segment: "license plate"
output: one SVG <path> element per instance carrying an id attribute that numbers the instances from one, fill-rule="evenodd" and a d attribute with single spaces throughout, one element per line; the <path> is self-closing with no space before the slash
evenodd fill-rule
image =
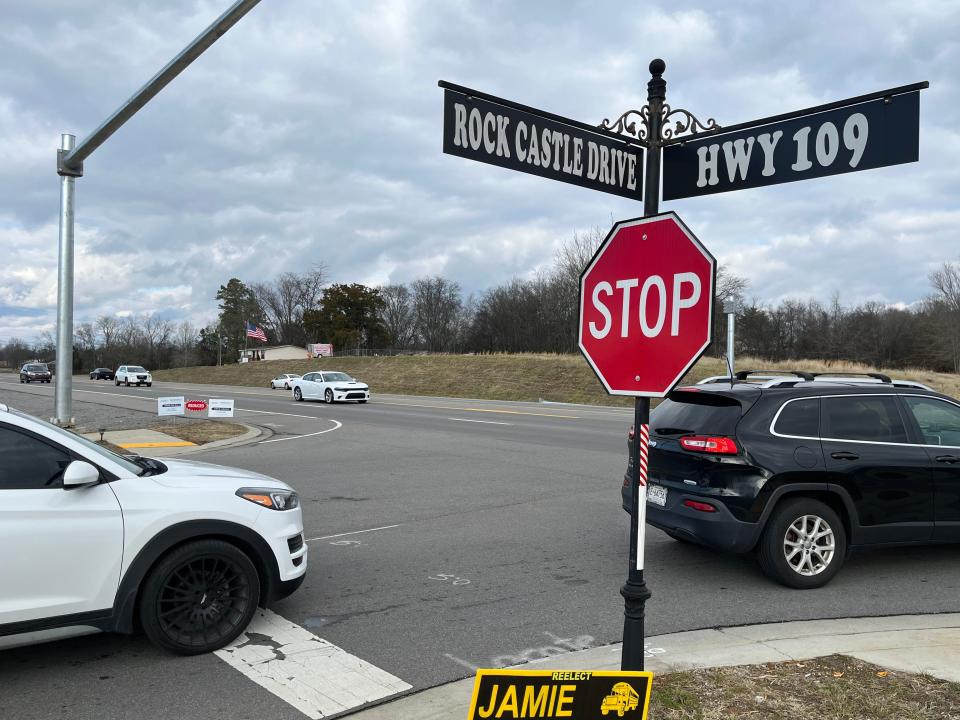
<path id="1" fill-rule="evenodd" d="M 657 485 L 649 484 L 647 490 L 647 502 L 661 506 L 665 506 L 668 492 L 667 488 Z"/>

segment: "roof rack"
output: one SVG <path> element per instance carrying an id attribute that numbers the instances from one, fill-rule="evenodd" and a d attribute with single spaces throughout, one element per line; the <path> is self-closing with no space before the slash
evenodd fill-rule
<path id="1" fill-rule="evenodd" d="M 869 372 L 820 372 L 818 373 L 813 373 L 813 378 L 820 377 L 856 377 L 863 376 L 872 378 L 884 383 L 890 384 L 894 381 L 886 374 Z"/>
<path id="2" fill-rule="evenodd" d="M 815 374 L 804 371 L 778 370 L 746 370 L 736 372 L 734 376 L 736 380 L 745 380 L 751 375 L 755 375 L 759 374 L 768 375 L 774 377 L 781 377 L 785 375 L 794 375 L 807 381 L 813 381 L 815 378 Z"/>

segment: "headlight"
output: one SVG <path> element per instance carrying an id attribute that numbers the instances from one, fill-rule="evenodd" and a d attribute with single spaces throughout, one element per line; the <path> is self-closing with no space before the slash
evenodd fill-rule
<path id="1" fill-rule="evenodd" d="M 237 496 L 264 507 L 274 510 L 282 511 L 289 510 L 299 507 L 299 498 L 296 492 L 291 490 L 282 490 L 266 488 L 242 488 L 236 491 Z"/>

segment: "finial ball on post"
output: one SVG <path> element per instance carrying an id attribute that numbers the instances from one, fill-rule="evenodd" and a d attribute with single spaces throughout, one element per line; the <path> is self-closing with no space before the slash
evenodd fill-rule
<path id="1" fill-rule="evenodd" d="M 649 70 L 652 75 L 658 76 L 663 74 L 665 70 L 665 63 L 662 59 L 658 58 L 651 61 L 649 66 Z"/>

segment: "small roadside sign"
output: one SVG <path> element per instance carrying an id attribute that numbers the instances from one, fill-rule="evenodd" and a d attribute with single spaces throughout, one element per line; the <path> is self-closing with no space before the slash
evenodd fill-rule
<path id="1" fill-rule="evenodd" d="M 887 94 L 862 103 L 857 98 L 735 126 L 716 133 L 701 133 L 666 145 L 663 150 L 663 200 L 671 200 L 796 181 L 918 161 L 919 155 L 919 86 L 906 86 L 914 90 L 892 89 Z"/>
<path id="2" fill-rule="evenodd" d="M 185 406 L 187 410 L 195 412 L 199 412 L 207 409 L 207 402 L 202 400 L 190 400 L 186 402 Z"/>
<path id="3" fill-rule="evenodd" d="M 591 720 L 609 715 L 644 720 L 647 716 L 653 677 L 653 673 L 638 671 L 515 670 L 482 670 L 477 670 L 468 720 L 536 718 L 544 719 L 565 718 L 572 720 Z"/>
<path id="4" fill-rule="evenodd" d="M 161 397 L 157 399 L 158 412 L 158 416 L 166 416 L 185 415 L 185 399 L 182 395 L 178 397 Z"/>
<path id="5" fill-rule="evenodd" d="M 445 89 L 444 102 L 443 152 L 449 154 L 637 200 L 642 199 L 644 151 L 636 140 L 549 113 L 447 83 L 440 82 Z"/>
<path id="6" fill-rule="evenodd" d="M 208 417 L 213 418 L 230 418 L 234 417 L 234 399 L 210 399 L 209 404 Z"/>

